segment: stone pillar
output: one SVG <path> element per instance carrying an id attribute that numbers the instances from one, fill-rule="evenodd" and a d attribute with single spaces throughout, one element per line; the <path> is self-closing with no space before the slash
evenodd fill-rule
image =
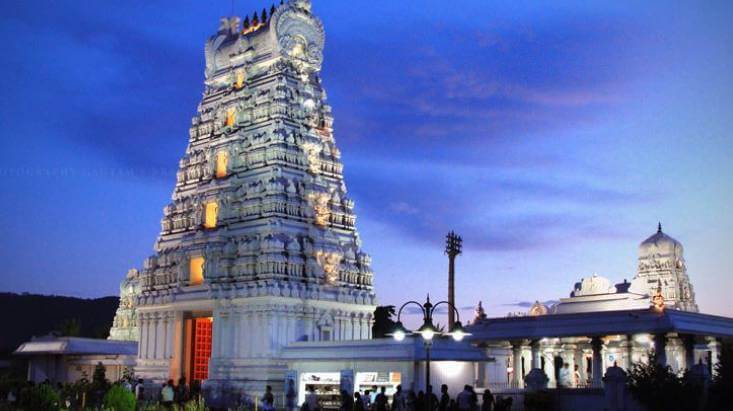
<path id="1" fill-rule="evenodd" d="M 346 339 L 350 340 L 353 339 L 354 326 L 353 323 L 354 322 L 353 318 L 353 314 L 350 314 L 348 318 L 344 321 L 346 321 Z"/>
<path id="2" fill-rule="evenodd" d="M 591 339 L 592 355 L 592 386 L 596 387 L 600 387 L 602 383 L 602 352 L 601 354 L 603 343 L 601 338 L 596 336 Z"/>
<path id="3" fill-rule="evenodd" d="M 151 359 L 155 359 L 156 355 L 156 351 L 158 335 L 157 334 L 158 318 L 157 313 L 150 313 L 148 320 L 149 324 L 148 328 L 149 332 L 148 344 L 147 353 L 147 358 Z"/>
<path id="4" fill-rule="evenodd" d="M 585 355 L 582 346 L 576 345 L 576 349 L 574 355 L 575 355 L 574 362 L 578 367 L 579 372 L 580 376 L 579 381 L 581 385 L 585 385 L 587 380 L 586 364 L 585 359 Z"/>
<path id="5" fill-rule="evenodd" d="M 246 358 L 251 358 L 253 355 L 253 335 L 255 331 L 254 314 L 250 306 L 246 306 L 244 309 L 242 321 L 243 321 L 243 326 L 240 335 L 240 344 L 243 345 L 241 349 L 242 356 Z"/>
<path id="6" fill-rule="evenodd" d="M 220 313 L 219 309 L 215 309 L 212 315 L 213 319 L 212 328 L 212 340 L 211 355 L 211 359 L 216 359 L 220 357 L 221 350 L 220 349 L 222 339 L 220 333 L 221 328 Z"/>
<path id="7" fill-rule="evenodd" d="M 627 334 L 625 344 L 623 347 L 625 350 L 626 359 L 625 364 L 625 368 L 628 373 L 633 367 L 633 352 L 634 340 L 632 334 Z"/>
<path id="8" fill-rule="evenodd" d="M 146 349 L 148 333 L 147 332 L 147 313 L 138 313 L 138 323 L 139 329 L 140 339 L 138 347 L 138 358 L 143 359 L 145 358 Z"/>
<path id="9" fill-rule="evenodd" d="M 231 321 L 232 335 L 231 339 L 232 341 L 232 352 L 231 356 L 234 358 L 241 358 L 241 341 L 239 338 L 241 326 L 242 315 L 240 306 L 233 306 L 232 309 Z"/>
<path id="10" fill-rule="evenodd" d="M 340 310 L 335 313 L 334 318 L 334 328 L 332 338 L 334 341 L 338 341 L 342 340 L 341 335 L 341 312 Z"/>
<path id="11" fill-rule="evenodd" d="M 716 367 L 720 360 L 720 356 L 721 344 L 715 337 L 708 337 L 708 348 L 711 354 L 710 358 L 710 362 L 711 376 L 717 376 Z"/>
<path id="12" fill-rule="evenodd" d="M 305 316 L 305 333 L 307 337 L 307 341 L 313 341 L 314 334 L 313 330 L 314 326 L 313 313 L 310 309 L 306 309 L 304 314 Z M 354 319 L 352 322 L 353 323 L 359 319 Z M 357 335 L 356 330 L 353 336 Z"/>
<path id="13" fill-rule="evenodd" d="M 654 349 L 657 359 L 658 363 L 663 366 L 667 366 L 667 359 L 666 350 L 667 340 L 666 333 L 662 333 L 658 334 L 655 334 L 654 339 Z"/>
<path id="14" fill-rule="evenodd" d="M 165 353 L 166 339 L 166 326 L 165 322 L 166 312 L 157 313 L 155 325 L 156 341 L 155 353 L 154 355 L 156 359 L 160 359 L 164 358 Z"/>
<path id="15" fill-rule="evenodd" d="M 545 348 L 545 350 L 541 351 L 541 357 L 545 358 L 544 368 L 542 368 L 548 378 L 548 386 L 551 387 L 556 388 L 558 383 L 556 379 L 555 360 L 555 352 L 554 346 Z M 541 360 L 539 365 L 542 366 Z"/>
<path id="16" fill-rule="evenodd" d="M 167 312 L 166 315 L 166 325 L 167 329 L 166 336 L 167 334 L 166 343 L 166 347 L 165 358 L 170 360 L 173 356 L 173 349 L 175 337 L 175 312 Z"/>
<path id="17" fill-rule="evenodd" d="M 261 354 L 258 356 L 267 356 L 269 351 L 269 320 L 269 316 L 264 306 L 259 309 L 263 310 L 259 312 L 259 330 L 261 330 L 260 335 L 259 347 L 258 352 Z"/>
<path id="18" fill-rule="evenodd" d="M 183 376 L 183 359 L 185 326 L 184 313 L 181 311 L 173 311 L 171 314 L 171 327 L 172 331 L 171 338 L 171 359 L 169 369 L 169 376 Z"/>
<path id="19" fill-rule="evenodd" d="M 513 383 L 518 387 L 523 387 L 523 380 L 521 360 L 523 351 L 522 342 L 521 340 L 519 341 L 512 341 L 513 367 L 514 372 L 513 379 Z"/>
<path id="20" fill-rule="evenodd" d="M 540 344 L 540 340 L 533 340 L 531 343 L 531 369 L 541 369 Z"/>
<path id="21" fill-rule="evenodd" d="M 289 340 L 291 342 L 298 341 L 299 337 L 297 330 L 297 318 L 296 320 L 297 314 L 291 309 L 289 309 L 287 315 L 288 316 Z"/>

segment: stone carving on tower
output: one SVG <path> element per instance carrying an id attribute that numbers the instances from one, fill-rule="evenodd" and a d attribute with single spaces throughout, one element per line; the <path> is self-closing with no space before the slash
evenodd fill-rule
<path id="1" fill-rule="evenodd" d="M 120 302 L 114 318 L 112 326 L 110 330 L 108 339 L 113 340 L 139 341 L 139 330 L 137 322 L 136 303 L 137 298 L 140 294 L 141 290 L 138 270 L 133 268 L 128 271 L 126 277 L 120 284 Z"/>
<path id="2" fill-rule="evenodd" d="M 319 75 L 323 55 L 324 29 L 306 0 L 288 2 L 241 21 L 238 17 L 222 19 L 218 32 L 206 42 L 204 93 L 190 127 L 189 143 L 181 160 L 171 203 L 164 208 L 160 235 L 155 245 L 155 254 L 146 259 L 140 277 L 142 292 L 137 301 L 141 333 L 137 375 L 158 380 L 206 374 L 204 387 L 215 395 L 223 385 L 238 386 L 253 395 L 269 384 L 277 390 L 282 384 L 285 363 L 278 358 L 280 348 L 293 341 L 330 339 L 341 340 L 370 338 L 372 315 L 376 304 L 369 256 L 363 252 L 355 226 L 354 203 L 348 197 L 342 174 L 343 167 L 333 134 L 333 119 Z M 209 317 L 212 330 L 210 358 L 206 372 L 191 375 L 187 338 L 192 322 Z"/>
<path id="3" fill-rule="evenodd" d="M 657 232 L 640 244 L 639 249 L 638 271 L 635 279 L 643 279 L 647 286 L 647 294 L 652 297 L 660 295 L 663 299 L 665 308 L 677 309 L 687 311 L 698 312 L 698 307 L 695 300 L 694 290 L 687 273 L 682 244 L 662 231 L 660 223 Z"/>

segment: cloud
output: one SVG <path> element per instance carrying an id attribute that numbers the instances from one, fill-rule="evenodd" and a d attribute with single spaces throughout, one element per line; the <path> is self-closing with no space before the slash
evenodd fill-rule
<path id="1" fill-rule="evenodd" d="M 622 231 L 602 217 L 621 205 L 642 204 L 651 200 L 648 194 L 629 192 L 573 179 L 546 179 L 543 174 L 531 178 L 523 176 L 523 172 L 508 172 L 502 167 L 456 166 L 426 162 L 405 162 L 398 164 L 382 164 L 376 160 L 365 164 L 358 163 L 346 173 L 349 184 L 371 189 L 351 192 L 357 202 L 358 212 L 395 228 L 415 241 L 441 247 L 446 231 L 455 230 L 463 236 L 467 248 L 487 251 L 526 250 L 559 246 L 583 238 L 605 239 L 622 238 L 630 234 Z"/>
<path id="2" fill-rule="evenodd" d="M 523 301 L 518 301 L 520 302 L 508 303 L 502 304 L 502 306 L 509 306 L 523 308 L 530 308 L 533 304 L 534 306 L 535 302 Z M 559 300 L 545 300 L 547 301 L 543 301 L 540 303 L 549 307 L 551 306 L 559 303 Z"/>

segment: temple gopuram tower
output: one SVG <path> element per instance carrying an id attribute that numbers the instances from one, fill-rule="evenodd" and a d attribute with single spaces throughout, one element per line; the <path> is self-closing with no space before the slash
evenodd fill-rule
<path id="1" fill-rule="evenodd" d="M 165 207 L 154 255 L 146 259 L 139 276 L 141 290 L 136 302 L 140 339 L 136 376 L 157 381 L 185 376 L 190 381 L 201 381 L 210 405 L 233 389 L 250 394 L 262 393 L 267 383 L 279 392 L 283 385 L 285 365 L 279 356 L 282 347 L 294 341 L 333 341 L 371 338 L 372 315 L 376 304 L 369 256 L 361 251 L 361 242 L 355 227 L 354 203 L 347 195 L 338 148 L 333 137 L 333 119 L 319 75 L 325 36 L 321 22 L 312 14 L 310 1 L 287 2 L 241 21 L 239 17 L 223 18 L 217 33 L 206 42 L 205 92 L 190 126 L 189 143 L 181 160 L 171 203 Z"/>
<path id="2" fill-rule="evenodd" d="M 684 251 L 682 244 L 678 241 L 664 233 L 660 222 L 657 232 L 642 242 L 639 247 L 638 271 L 635 279 L 641 279 L 647 284 L 649 296 L 654 296 L 658 289 L 661 293 L 666 307 L 687 311 L 698 312 L 698 307 L 695 300 L 694 290 L 687 273 L 685 260 L 683 255 Z"/>

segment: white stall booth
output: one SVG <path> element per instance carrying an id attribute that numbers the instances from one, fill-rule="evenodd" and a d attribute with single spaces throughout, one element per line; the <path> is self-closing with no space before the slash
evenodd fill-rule
<path id="1" fill-rule="evenodd" d="M 363 394 L 367 390 L 386 388 L 387 395 L 391 397 L 399 384 L 405 390 L 425 390 L 425 367 L 426 351 L 421 338 L 408 338 L 400 342 L 386 338 L 382 339 L 329 342 L 300 342 L 291 344 L 283 349 L 283 356 L 287 361 L 289 370 L 286 375 L 286 388 L 291 383 L 296 391 L 298 405 L 303 403 L 307 387 L 313 386 L 323 409 L 338 409 L 340 405 L 340 391 L 345 390 L 351 394 L 357 391 Z M 442 339 L 434 341 L 431 351 L 431 384 L 437 394 L 441 384 L 447 384 L 452 396 L 460 392 L 465 384 L 480 385 L 485 378 L 487 365 L 493 362 L 484 349 L 472 346 L 468 343 Z"/>

